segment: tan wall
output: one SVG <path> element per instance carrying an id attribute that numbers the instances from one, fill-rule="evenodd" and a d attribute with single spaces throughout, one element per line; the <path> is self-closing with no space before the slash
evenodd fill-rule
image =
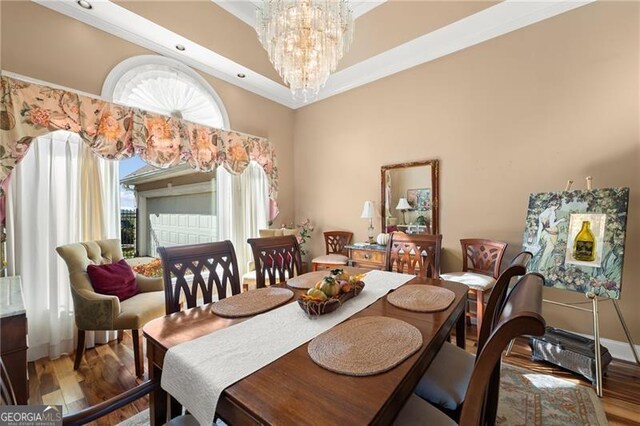
<path id="1" fill-rule="evenodd" d="M 2 10 L 0 55 L 3 69 L 34 78 L 94 94 L 100 94 L 104 80 L 112 68 L 131 56 L 154 53 L 31 2 L 2 1 L 1 6 Z M 287 108 L 208 75 L 202 74 L 220 96 L 228 112 L 232 129 L 269 138 L 276 148 L 280 179 L 279 204 L 281 213 L 277 220 L 287 223 L 293 221 L 293 111 Z"/>
<path id="2" fill-rule="evenodd" d="M 630 186 L 631 194 L 624 284 L 621 305 L 636 341 L 640 341 L 640 261 L 640 212 L 639 3 L 626 2 L 602 3 L 598 2 L 318 103 L 296 111 L 295 127 L 296 218 L 310 217 L 317 225 L 313 237 L 313 255 L 323 252 L 321 232 L 334 228 L 353 230 L 356 242 L 366 240 L 367 222 L 359 217 L 364 200 L 380 200 L 380 165 L 433 158 L 441 159 L 441 224 L 445 249 L 443 271 L 461 268 L 460 238 L 479 236 L 509 241 L 511 257 L 521 245 L 528 195 L 532 192 L 562 190 L 568 178 L 576 179 L 578 187 L 584 185 L 583 177 L 591 174 L 597 187 Z M 589 315 L 546 305 L 545 314 L 548 323 L 590 334 Z M 602 307 L 604 337 L 625 340 L 610 302 Z M 580 301 L 585 297 L 548 288 L 544 295 L 550 299 Z"/>

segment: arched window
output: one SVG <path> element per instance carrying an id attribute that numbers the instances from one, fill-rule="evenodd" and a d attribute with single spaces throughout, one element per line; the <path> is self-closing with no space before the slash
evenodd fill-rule
<path id="1" fill-rule="evenodd" d="M 103 86 L 102 96 L 114 102 L 162 114 L 180 117 L 186 120 L 217 128 L 229 129 L 229 120 L 225 109 L 218 95 L 204 79 L 192 69 L 177 61 L 169 58 L 153 55 L 143 55 L 130 58 L 117 65 L 108 75 Z"/>

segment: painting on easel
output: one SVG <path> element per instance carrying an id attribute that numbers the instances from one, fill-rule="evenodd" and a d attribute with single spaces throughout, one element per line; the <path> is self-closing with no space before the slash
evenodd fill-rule
<path id="1" fill-rule="evenodd" d="M 530 272 L 538 272 L 544 275 L 548 286 L 585 293 L 590 291 L 616 299 L 620 298 L 624 253 L 624 249 L 629 193 L 629 188 L 608 188 L 604 189 L 582 190 L 530 194 L 523 247 L 534 254 L 528 268 Z"/>

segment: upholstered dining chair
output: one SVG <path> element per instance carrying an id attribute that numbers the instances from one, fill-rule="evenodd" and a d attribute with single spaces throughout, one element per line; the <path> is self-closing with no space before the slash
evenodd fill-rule
<path id="1" fill-rule="evenodd" d="M 200 300 L 205 304 L 212 303 L 214 294 L 217 294 L 218 300 L 226 298 L 228 289 L 234 295 L 240 293 L 240 279 L 235 250 L 231 241 L 227 241 L 189 245 L 182 245 L 158 248 L 163 268 L 166 315 L 180 311 L 184 300 L 187 309 L 197 306 Z"/>
<path id="2" fill-rule="evenodd" d="M 86 331 L 132 330 L 135 368 L 136 376 L 140 377 L 144 374 L 141 329 L 148 321 L 164 315 L 164 295 L 162 278 L 151 278 L 136 274 L 136 280 L 139 293 L 121 302 L 116 296 L 97 293 L 92 286 L 87 270 L 87 266 L 115 263 L 123 259 L 120 242 L 117 238 L 77 243 L 57 247 L 56 250 L 65 262 L 68 268 L 75 315 L 75 322 L 78 329 L 78 339 L 74 365 L 74 369 L 78 369 L 84 354 Z"/>
<path id="3" fill-rule="evenodd" d="M 386 270 L 404 273 L 413 274 L 423 278 L 438 278 L 440 273 L 440 262 L 442 235 L 414 234 L 408 234 L 401 232 L 393 232 L 387 245 L 387 250 L 386 257 L 387 261 Z"/>
<path id="4" fill-rule="evenodd" d="M 353 237 L 353 233 L 344 231 L 328 231 L 323 233 L 325 242 L 325 255 L 312 259 L 312 267 L 313 271 L 326 268 L 331 269 L 348 265 L 348 250 L 344 247 L 350 244 Z"/>
<path id="5" fill-rule="evenodd" d="M 257 288 L 262 288 L 266 286 L 268 278 L 269 285 L 274 285 L 302 273 L 302 264 L 299 246 L 295 236 L 282 236 L 278 237 L 257 238 L 247 239 L 252 249 L 256 274 L 256 284 Z"/>
<path id="6" fill-rule="evenodd" d="M 160 387 L 160 382 L 159 378 L 154 378 L 143 382 L 132 388 L 114 397 L 76 412 L 71 413 L 67 413 L 62 416 L 62 424 L 66 426 L 77 426 L 86 424 L 108 415 L 121 408 L 134 402 Z M 0 405 L 10 406 L 17 405 L 11 381 L 10 381 L 3 361 L 0 358 Z M 198 422 L 192 415 L 186 415 L 178 416 L 170 420 L 165 426 L 197 426 Z"/>
<path id="7" fill-rule="evenodd" d="M 495 414 L 497 410 L 499 387 L 499 378 L 502 353 L 511 339 L 523 335 L 543 335 L 546 323 L 541 314 L 544 278 L 538 274 L 528 274 L 521 278 L 507 299 L 495 329 L 476 358 L 462 404 L 458 423 L 437 408 L 415 394 L 411 396 L 399 413 L 394 423 L 398 426 L 411 425 L 453 425 L 474 426 L 495 424 Z M 453 372 L 455 366 L 448 369 Z"/>
<path id="8" fill-rule="evenodd" d="M 477 333 L 480 333 L 484 311 L 484 296 L 494 285 L 499 275 L 502 261 L 507 245 L 507 243 L 485 239 L 460 239 L 462 249 L 463 265 L 462 272 L 453 272 L 440 275 L 442 280 L 459 282 L 469 286 L 469 293 L 475 295 L 476 305 L 475 313 L 469 308 L 467 315 L 469 319 L 475 317 L 477 320 Z"/>
<path id="9" fill-rule="evenodd" d="M 450 343 L 445 342 L 416 387 L 415 393 L 424 399 L 437 406 L 454 418 L 458 415 L 458 410 L 463 402 L 475 363 L 475 357 L 470 353 Z M 526 268 L 517 263 L 511 265 L 501 274 L 492 290 L 487 304 L 486 315 L 487 320 L 483 324 L 477 344 L 477 353 L 481 352 L 487 340 L 493 331 L 504 306 L 504 301 L 509 288 L 509 284 L 513 278 L 526 274 Z"/>

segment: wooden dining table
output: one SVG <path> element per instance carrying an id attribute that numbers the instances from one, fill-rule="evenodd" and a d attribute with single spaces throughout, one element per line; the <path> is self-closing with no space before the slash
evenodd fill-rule
<path id="1" fill-rule="evenodd" d="M 465 348 L 465 311 L 468 288 L 463 284 L 435 279 L 415 277 L 406 284 L 428 284 L 451 289 L 455 295 L 454 301 L 446 310 L 430 313 L 411 312 L 391 305 L 384 296 L 351 317 L 384 316 L 402 320 L 418 328 L 423 336 L 422 348 L 398 366 L 384 373 L 363 377 L 348 376 L 331 372 L 315 364 L 307 353 L 307 342 L 266 366 L 225 389 L 219 399 L 216 414 L 229 425 L 271 424 L 275 425 L 332 424 L 363 424 L 383 425 L 390 424 L 411 394 L 438 351 L 456 327 L 456 345 Z M 160 378 L 166 353 L 172 347 L 244 321 L 249 318 L 230 319 L 217 316 L 211 310 L 211 303 L 153 320 L 145 325 L 143 331 L 147 341 L 147 354 L 150 378 Z M 171 406 L 170 417 L 179 415 L 180 404 L 172 398 L 167 404 L 168 395 L 163 389 L 156 389 L 150 396 L 150 419 L 152 425 L 163 425 L 168 416 L 167 406 Z M 293 289 L 296 294 L 292 304 L 304 290 Z"/>

